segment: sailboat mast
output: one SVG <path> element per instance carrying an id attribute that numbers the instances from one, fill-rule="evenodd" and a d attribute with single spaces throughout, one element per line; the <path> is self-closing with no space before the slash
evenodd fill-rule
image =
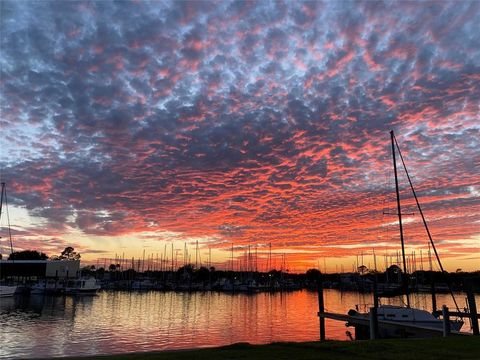
<path id="1" fill-rule="evenodd" d="M 3 203 L 4 192 L 5 186 L 5 182 L 3 182 L 1 183 L 1 187 L 0 204 L 0 220 L 1 218 Z"/>
<path id="2" fill-rule="evenodd" d="M 400 235 L 402 255 L 403 264 L 403 268 L 405 276 L 407 276 L 407 270 L 405 253 L 404 242 L 402 219 L 399 188 L 396 162 L 395 149 L 394 134 L 393 130 L 390 131 L 391 139 L 392 153 L 395 181 L 396 192 L 397 208 L 399 223 Z M 410 302 L 408 288 L 408 281 L 406 284 L 406 289 L 407 307 L 410 307 Z"/>
<path id="3" fill-rule="evenodd" d="M 7 220 L 8 230 L 10 245 L 11 254 L 13 254 L 13 246 L 11 230 L 9 214 L 8 209 L 7 195 L 6 188 L 6 183 L 2 181 L 1 186 L 1 191 L 0 210 L 0 219 L 1 217 L 1 209 L 4 201 L 5 203 L 6 212 Z"/>
<path id="4" fill-rule="evenodd" d="M 441 271 L 444 276 L 447 277 L 446 273 L 444 269 L 434 243 L 429 229 L 424 215 L 417 196 L 410 177 L 404 160 L 396 139 L 393 134 L 393 131 L 391 131 L 392 141 L 392 149 L 394 145 L 393 142 L 395 142 L 404 169 L 411 189 L 415 199 L 417 207 L 419 211 L 426 231 L 431 245 L 432 247 Z M 449 290 L 456 307 L 457 311 L 460 312 L 460 310 L 455 298 L 453 291 L 450 285 L 450 282 L 446 279 Z"/>

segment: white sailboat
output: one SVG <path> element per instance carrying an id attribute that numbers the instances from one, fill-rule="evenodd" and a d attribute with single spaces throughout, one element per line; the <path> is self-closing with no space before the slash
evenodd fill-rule
<path id="1" fill-rule="evenodd" d="M 14 296 L 14 295 L 17 290 L 18 286 L 4 285 L 0 285 L 0 297 L 9 297 Z M 6 186 L 5 182 L 1 183 L 0 205 L 0 220 L 1 218 L 2 210 L 3 206 L 3 202 L 7 203 L 6 192 Z M 10 224 L 8 224 L 9 228 L 9 233 L 11 252 L 13 252 L 12 242 L 11 237 L 10 228 Z"/>
<path id="2" fill-rule="evenodd" d="M 407 177 L 431 244 L 435 252 L 441 271 L 444 272 L 442 265 L 434 244 L 424 216 L 407 170 L 393 132 L 394 131 L 390 131 L 396 191 L 397 211 L 399 225 L 404 275 L 403 286 L 406 297 L 406 306 L 380 305 L 376 307 L 378 323 L 378 336 L 381 338 L 404 337 L 415 337 L 430 336 L 420 329 L 443 329 L 443 320 L 439 319 L 436 315 L 425 310 L 411 307 L 409 293 L 406 260 L 405 255 L 403 230 L 399 188 L 397 172 L 395 149 L 397 149 Z M 352 309 L 347 313 L 352 319 L 346 326 L 361 327 L 365 328 L 365 319 L 370 319 L 370 312 L 361 313 Z M 461 320 L 450 320 L 451 329 L 458 332 L 465 323 Z M 458 311 L 460 312 L 452 292 L 450 291 Z M 408 326 L 402 328 L 402 324 Z M 362 330 L 357 333 L 361 334 Z"/>

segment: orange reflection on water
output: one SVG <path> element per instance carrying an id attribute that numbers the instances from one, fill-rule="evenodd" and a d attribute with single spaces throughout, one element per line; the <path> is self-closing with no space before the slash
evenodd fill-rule
<path id="1" fill-rule="evenodd" d="M 3 342 L 0 355 L 4 357 L 47 357 L 67 355 L 107 354 L 136 351 L 148 351 L 216 346 L 240 342 L 267 343 L 278 341 L 314 341 L 319 338 L 318 301 L 317 293 L 303 290 L 289 293 L 262 293 L 254 295 L 207 292 L 188 293 L 172 292 L 102 292 L 96 297 L 64 298 L 36 297 L 2 300 L 0 304 L 0 319 Z M 372 304 L 372 295 L 326 289 L 324 295 L 326 311 L 344 313 L 358 304 Z M 347 340 L 345 323 L 326 319 L 327 338 Z M 426 294 L 412 296 L 412 306 L 430 309 L 430 297 Z M 437 296 L 438 305 L 446 304 L 450 307 L 454 306 L 450 297 L 442 294 Z M 390 299 L 385 303 L 400 304 L 400 299 Z M 462 295 L 457 300 L 463 304 Z M 466 325 L 463 331 L 469 331 Z"/>

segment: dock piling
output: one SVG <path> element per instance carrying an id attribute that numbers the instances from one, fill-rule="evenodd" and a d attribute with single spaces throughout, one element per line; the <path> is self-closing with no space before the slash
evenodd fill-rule
<path id="1" fill-rule="evenodd" d="M 378 294 L 377 281 L 377 277 L 376 273 L 374 277 L 373 290 L 373 297 L 374 305 L 370 310 L 370 318 L 369 316 L 370 324 L 370 340 L 374 340 L 378 338 L 378 318 L 377 314 L 378 302 Z"/>
<path id="2" fill-rule="evenodd" d="M 324 341 L 326 340 L 325 331 L 325 318 L 321 315 L 325 312 L 324 305 L 323 288 L 323 284 L 322 275 L 319 275 L 317 282 L 318 297 L 319 311 L 318 313 L 320 325 L 320 341 Z"/>
<path id="3" fill-rule="evenodd" d="M 435 312 L 437 310 L 436 295 L 435 285 L 434 276 L 433 272 L 430 273 L 431 279 L 431 291 L 432 307 L 432 311 Z"/>
<path id="4" fill-rule="evenodd" d="M 369 315 L 370 325 L 370 340 L 374 340 L 377 339 L 378 335 L 378 324 L 377 309 L 376 307 L 372 307 L 371 306 Z"/>
<path id="5" fill-rule="evenodd" d="M 450 324 L 450 320 L 448 308 L 446 305 L 444 305 L 442 306 L 443 324 L 443 337 L 447 337 L 450 335 L 451 329 Z"/>
<path id="6" fill-rule="evenodd" d="M 467 295 L 467 299 L 471 318 L 472 329 L 473 335 L 479 336 L 479 327 L 477 310 L 476 305 L 475 297 L 473 293 L 472 287 L 470 283 L 467 283 L 466 289 Z"/>

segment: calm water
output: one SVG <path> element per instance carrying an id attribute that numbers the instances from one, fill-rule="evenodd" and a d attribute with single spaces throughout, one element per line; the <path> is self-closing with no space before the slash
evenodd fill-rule
<path id="1" fill-rule="evenodd" d="M 266 343 L 277 341 L 312 341 L 319 337 L 317 312 L 318 306 L 317 293 L 307 291 L 300 291 L 288 293 L 264 293 L 253 295 L 240 294 L 155 292 L 137 293 L 103 291 L 96 296 L 86 297 L 55 297 L 33 296 L 0 300 L 0 357 L 7 358 L 45 357 L 75 355 L 104 354 L 132 351 L 145 351 L 216 346 L 239 342 Z M 336 290 L 325 290 L 325 306 L 327 311 L 344 313 L 357 304 L 372 303 L 371 296 L 352 292 L 342 293 Z M 326 320 L 327 338 L 347 340 L 345 323 Z M 429 295 L 416 295 L 413 304 L 428 309 L 430 300 Z M 451 298 L 446 295 L 438 295 L 437 304 L 446 304 L 453 308 Z M 462 308 L 465 303 L 464 294 L 456 298 Z M 389 300 L 393 304 L 398 304 L 400 300 Z M 469 323 L 462 330 L 469 331 Z"/>

